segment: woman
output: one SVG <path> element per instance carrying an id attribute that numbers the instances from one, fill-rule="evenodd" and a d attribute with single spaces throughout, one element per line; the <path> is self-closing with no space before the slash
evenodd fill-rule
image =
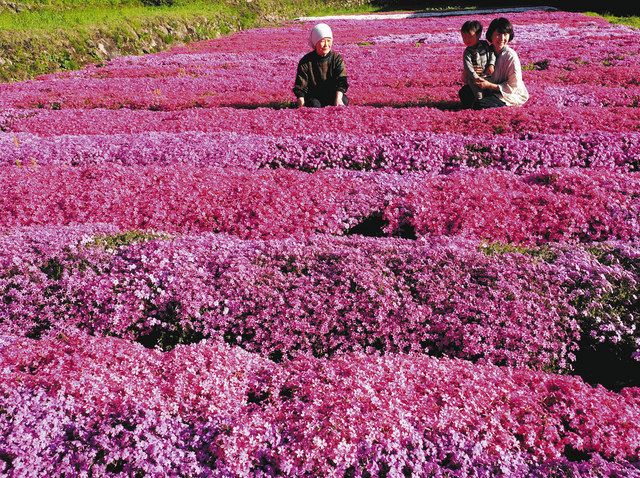
<path id="1" fill-rule="evenodd" d="M 293 91 L 297 99 L 297 106 L 322 107 L 331 105 L 338 106 L 345 106 L 349 103 L 346 94 L 348 83 L 344 60 L 341 55 L 333 51 L 333 36 L 331 28 L 327 24 L 319 23 L 312 29 L 309 38 L 309 44 L 313 50 L 302 58 L 298 64 L 295 84 Z"/>
<path id="2" fill-rule="evenodd" d="M 521 64 L 517 54 L 508 44 L 513 38 L 513 27 L 508 19 L 503 17 L 492 20 L 486 33 L 486 37 L 493 47 L 496 55 L 495 71 L 489 79 L 480 78 L 476 79 L 476 85 L 483 90 L 483 97 L 475 102 L 473 108 L 478 109 L 492 108 L 506 106 L 521 106 L 528 100 L 529 94 L 523 82 Z"/>

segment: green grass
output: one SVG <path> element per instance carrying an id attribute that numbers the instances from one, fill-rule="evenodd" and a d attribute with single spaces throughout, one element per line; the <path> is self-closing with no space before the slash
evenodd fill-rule
<path id="1" fill-rule="evenodd" d="M 117 6 L 137 4 L 142 5 L 141 0 L 22 0 L 14 2 L 28 9 L 47 8 L 56 8 L 60 9 L 77 8 L 91 6 Z"/>
<path id="2" fill-rule="evenodd" d="M 605 13 L 606 14 L 599 14 L 591 12 L 586 12 L 587 15 L 594 16 L 599 16 L 604 18 L 608 21 L 613 24 L 617 24 L 626 25 L 631 27 L 640 28 L 640 16 L 618 16 Z"/>
<path id="3" fill-rule="evenodd" d="M 257 8 L 252 8 L 250 3 L 243 5 L 232 1 L 178 0 L 171 6 L 144 6 L 140 1 L 130 0 L 113 0 L 106 2 L 95 0 L 57 0 L 49 1 L 29 2 L 39 6 L 36 8 L 19 12 L 5 11 L 0 13 L 0 31 L 52 31 L 94 27 L 109 28 L 117 25 L 124 21 L 131 22 L 152 21 L 157 19 L 222 16 L 238 18 L 249 26 L 259 20 L 258 15 L 264 12 Z M 331 14 L 369 13 L 380 10 L 370 5 L 345 7 L 305 0 L 274 2 L 272 11 L 281 19 L 294 17 L 303 14 L 317 16 Z"/>
<path id="4" fill-rule="evenodd" d="M 136 22 L 161 18 L 185 18 L 190 16 L 237 15 L 247 14 L 248 10 L 232 0 L 214 2 L 203 0 L 176 0 L 172 6 L 145 6 L 141 0 L 30 0 L 17 3 L 29 8 L 18 13 L 7 10 L 0 12 L 0 31 L 52 31 L 94 27 L 109 28 L 119 24 L 123 21 Z M 344 7 L 337 2 L 323 4 L 319 2 L 303 1 L 294 2 L 283 1 L 273 7 L 283 17 L 291 18 L 298 15 L 315 16 L 334 14 L 374 13 L 381 11 L 381 7 L 365 4 Z M 602 16 L 612 23 L 627 25 L 640 28 L 640 17 L 636 16 L 625 17 L 603 14 Z M 459 7 L 454 5 L 450 7 L 425 8 L 421 10 L 442 10 L 464 8 L 472 8 L 468 6 Z M 249 14 L 250 20 L 255 21 L 256 17 Z M 599 14 L 587 12 L 590 16 Z"/>
<path id="5" fill-rule="evenodd" d="M 60 9 L 56 8 L 0 14 L 0 31 L 18 31 L 27 32 L 50 31 L 64 31 L 97 27 L 108 29 L 121 24 L 125 21 L 132 24 L 162 19 L 184 18 L 197 16 L 236 15 L 240 13 L 232 7 L 220 3 L 198 2 L 191 2 L 169 7 L 147 7 L 139 5 L 113 6 L 99 6 L 91 5 L 73 9 Z"/>
<path id="6" fill-rule="evenodd" d="M 479 251 L 488 256 L 492 256 L 515 253 L 529 256 L 540 259 L 546 262 L 554 262 L 556 259 L 556 254 L 552 250 L 545 246 L 525 246 L 508 243 L 498 242 L 491 242 L 483 241 L 478 248 Z"/>
<path id="7" fill-rule="evenodd" d="M 219 15 L 245 17 L 248 26 L 259 19 L 257 15 L 260 9 L 250 8 L 250 3 L 243 6 L 238 1 L 175 0 L 173 6 L 146 6 L 139 0 L 34 0 L 21 3 L 29 8 L 18 13 L 11 11 L 0 11 L 0 31 L 34 31 L 65 31 L 95 27 L 108 28 L 118 25 L 124 21 L 131 22 L 151 21 L 162 18 L 186 18 L 192 16 L 206 16 Z M 391 9 L 362 2 L 335 1 L 326 2 L 307 0 L 273 2 L 257 0 L 257 5 L 264 4 L 263 10 L 269 11 L 268 7 L 280 17 L 290 19 L 300 15 L 313 16 L 374 13 Z M 423 8 L 420 11 L 439 11 L 472 7 L 455 6 Z"/>

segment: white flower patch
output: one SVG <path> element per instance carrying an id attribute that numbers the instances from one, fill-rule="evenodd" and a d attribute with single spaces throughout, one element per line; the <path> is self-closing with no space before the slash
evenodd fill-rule
<path id="1" fill-rule="evenodd" d="M 529 44 L 544 41 L 563 39 L 573 39 L 580 40 L 586 37 L 619 38 L 624 38 L 633 33 L 633 29 L 629 27 L 617 25 L 612 25 L 605 27 L 596 25 L 595 23 L 589 23 L 578 26 L 562 26 L 557 23 L 542 23 L 540 24 L 514 25 L 515 37 L 514 35 L 513 44 L 517 41 L 522 44 Z"/>
<path id="2" fill-rule="evenodd" d="M 5 347 L 9 346 L 17 340 L 17 337 L 13 336 L 5 335 L 0 335 L 0 350 Z"/>
<path id="3" fill-rule="evenodd" d="M 594 93 L 586 90 L 580 91 L 575 87 L 571 86 L 549 86 L 545 88 L 544 92 L 550 102 L 555 103 L 558 107 L 579 106 L 592 106 L 596 107 L 601 106 L 601 102 Z"/>
<path id="4" fill-rule="evenodd" d="M 451 32 L 429 33 L 407 34 L 393 34 L 377 36 L 368 40 L 374 44 L 385 43 L 402 43 L 411 44 L 418 43 L 439 44 L 444 43 L 449 44 L 453 42 L 461 42 L 460 37 L 460 33 L 457 31 L 449 31 Z"/>

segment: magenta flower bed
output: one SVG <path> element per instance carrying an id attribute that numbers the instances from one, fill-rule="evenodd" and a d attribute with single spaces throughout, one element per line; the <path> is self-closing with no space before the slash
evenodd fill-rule
<path id="1" fill-rule="evenodd" d="M 361 476 L 383 470 L 393 474 L 464 476 L 536 476 L 580 470 L 582 477 L 602 472 L 632 476 L 638 472 L 637 462 L 640 451 L 640 396 L 634 388 L 615 393 L 586 385 L 576 377 L 562 377 L 521 369 L 504 369 L 418 355 L 369 356 L 356 354 L 325 361 L 303 356 L 279 365 L 240 350 L 215 343 L 202 343 L 165 354 L 112 338 L 93 338 L 74 334 L 38 341 L 4 338 L 6 345 L 0 349 L 0 407 L 0 428 L 5 466 L 9 462 L 12 474 L 74 474 L 91 470 L 92 474 L 160 475 L 167 469 L 190 476 L 303 476 L 308 474 Z M 575 455 L 585 458 L 576 464 Z"/>
<path id="2" fill-rule="evenodd" d="M 414 188 L 401 197 L 394 198 L 385 215 L 390 221 L 389 230 L 395 230 L 406 221 L 413 227 L 418 236 L 437 235 L 460 235 L 514 243 L 539 243 L 582 240 L 595 241 L 611 238 L 630 239 L 639 237 L 640 203 L 637 195 L 640 185 L 640 176 L 558 169 L 514 178 L 513 174 L 480 171 L 476 174 L 461 174 L 444 177 L 439 176 Z"/>
<path id="3" fill-rule="evenodd" d="M 57 111 L 37 109 L 8 109 L 0 117 L 0 130 L 7 132 L 28 132 L 44 136 L 71 134 L 111 134 L 155 132 L 180 133 L 194 131 L 213 133 L 230 132 L 276 136 L 289 136 L 302 133 L 310 134 L 316 131 L 320 120 L 331 124 L 330 132 L 357 134 L 392 134 L 400 131 L 415 132 L 496 134 L 511 133 L 548 133 L 559 134 L 588 133 L 599 131 L 615 133 L 640 131 L 640 119 L 637 114 L 637 108 L 597 107 L 554 108 L 530 106 L 502 109 L 499 116 L 493 111 L 447 111 L 431 108 L 356 107 L 344 109 L 315 110 L 268 109 L 198 108 L 176 111 L 73 109 Z"/>
<path id="4" fill-rule="evenodd" d="M 524 106 L 477 112 L 460 109 L 457 98 L 463 46 L 458 30 L 465 19 L 478 18 L 487 26 L 494 14 L 380 21 L 332 20 L 336 48 L 345 58 L 350 81 L 349 108 L 291 109 L 294 68 L 306 49 L 307 22 L 253 30 L 152 55 L 121 58 L 106 64 L 0 87 L 0 476 L 231 477 L 630 477 L 640 476 L 640 89 L 640 47 L 635 30 L 572 12 L 509 13 L 530 99 Z"/>
<path id="5" fill-rule="evenodd" d="M 242 241 L 228 236 L 206 235 L 172 239 L 156 235 L 106 234 L 108 227 L 27 229 L 5 237 L 0 244 L 0 289 L 6 305 L 0 315 L 0 334 L 36 337 L 77 327 L 93 334 L 114 335 L 165 349 L 209 337 L 219 337 L 262 355 L 283 358 L 299 350 L 326 358 L 345 351 L 420 352 L 540 369 L 570 370 L 581 340 L 611 344 L 630 354 L 640 351 L 640 332 L 635 327 L 638 316 L 632 296 L 639 292 L 640 248 L 628 244 L 606 244 L 577 249 L 562 248 L 512 249 L 470 241 L 435 240 L 422 242 L 318 236 L 312 240 Z M 116 250 L 107 245 L 121 243 Z"/>
<path id="6" fill-rule="evenodd" d="M 382 136 L 332 133 L 279 136 L 230 132 L 207 133 L 194 131 L 180 133 L 152 132 L 129 134 L 86 134 L 43 137 L 28 133 L 0 134 L 0 164 L 28 166 L 55 164 L 77 166 L 111 164 L 135 166 L 188 164 L 196 166 L 236 167 L 249 169 L 282 168 L 310 171 L 334 168 L 402 173 L 417 171 L 444 173 L 482 168 L 494 168 L 524 174 L 546 168 L 569 167 L 603 169 L 627 172 L 640 170 L 640 133 L 531 134 L 473 135 L 438 133 L 393 133 Z"/>
<path id="7" fill-rule="evenodd" d="M 212 168 L 189 165 L 131 167 L 106 165 L 71 168 L 57 165 L 38 167 L 0 168 L 0 206 L 4 211 L 0 228 L 34 225 L 64 225 L 81 223 L 108 222 L 122 229 L 153 229 L 174 232 L 225 232 L 247 238 L 279 238 L 317 233 L 344 234 L 372 215 L 381 215 L 389 224 L 380 226 L 380 233 L 400 236 L 408 223 L 418 236 L 451 235 L 527 244 L 557 241 L 598 241 L 612 239 L 628 240 L 640 236 L 640 176 L 594 169 L 585 171 L 562 169 L 522 176 L 496 171 L 465 172 L 442 176 L 407 175 L 403 176 L 345 171 L 322 171 L 312 174 L 283 169 L 253 171 L 233 168 Z"/>

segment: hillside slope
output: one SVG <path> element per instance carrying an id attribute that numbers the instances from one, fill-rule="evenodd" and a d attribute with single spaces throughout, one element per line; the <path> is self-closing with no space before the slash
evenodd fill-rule
<path id="1" fill-rule="evenodd" d="M 264 25 L 271 25 L 302 15 L 335 12 L 372 11 L 372 7 L 367 0 L 332 0 L 324 2 L 317 0 L 288 0 L 284 1 L 262 0 L 226 0 L 219 2 L 207 2 L 199 0 L 111 0 L 107 6 L 94 0 L 39 0 L 13 1 L 1 0 L 0 8 L 0 81 L 12 81 L 28 79 L 40 74 L 77 68 L 86 64 L 103 62 L 122 55 L 136 55 L 160 51 L 175 43 L 183 43 L 215 37 L 242 29 Z"/>

